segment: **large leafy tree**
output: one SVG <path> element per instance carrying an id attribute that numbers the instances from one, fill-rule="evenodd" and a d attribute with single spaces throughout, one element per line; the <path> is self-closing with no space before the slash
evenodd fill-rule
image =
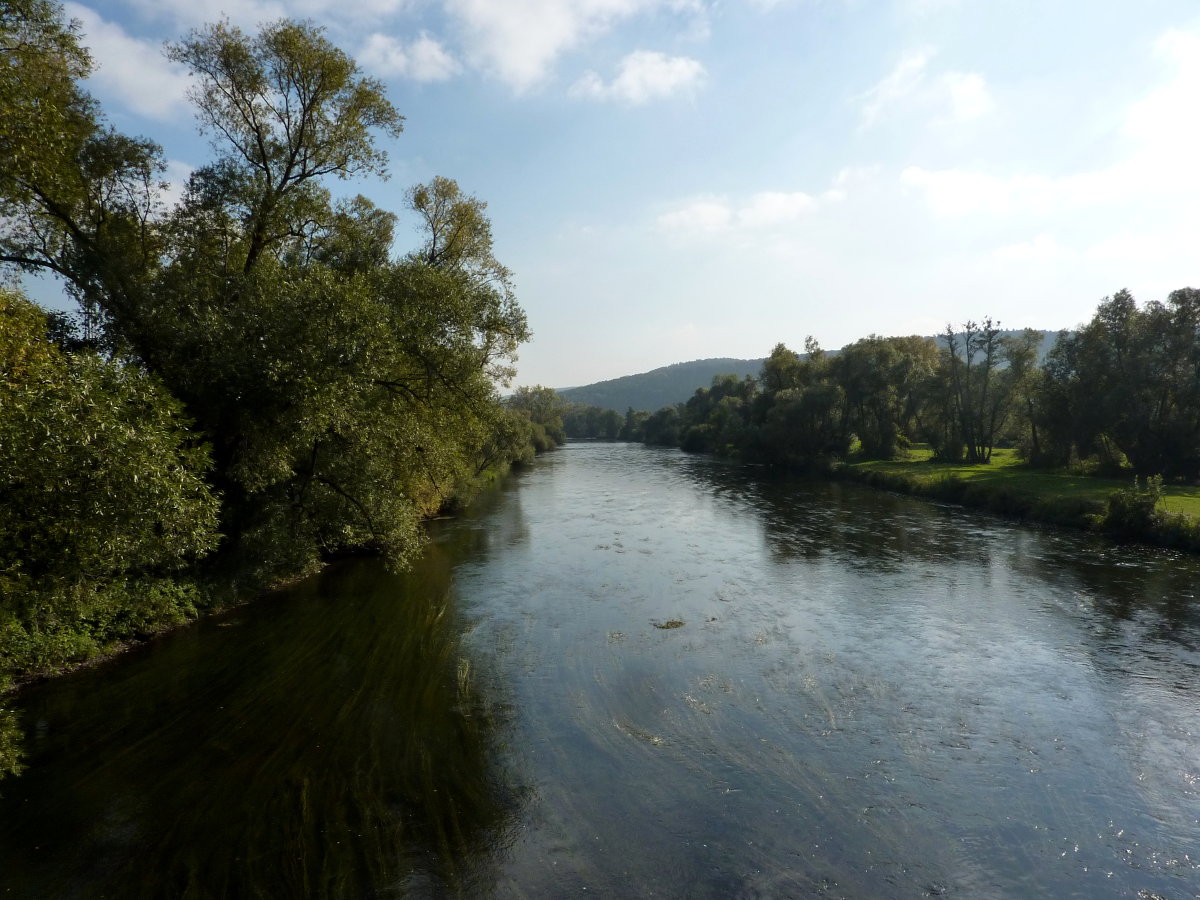
<path id="1" fill-rule="evenodd" d="M 999 323 L 986 316 L 980 323 L 968 320 L 957 333 L 949 324 L 944 335 L 939 397 L 943 406 L 941 424 L 932 441 L 943 456 L 955 457 L 964 446 L 967 462 L 986 463 L 990 461 L 996 441 L 1010 423 L 1015 411 L 1021 408 L 1020 399 L 1031 383 L 1041 334 L 1030 329 L 1017 336 L 1004 336 Z"/>
<path id="2" fill-rule="evenodd" d="M 249 35 L 224 21 L 195 31 L 168 49 L 170 57 L 191 68 L 200 127 L 212 140 L 214 159 L 194 172 L 178 205 L 161 207 L 157 147 L 118 135 L 105 126 L 94 104 L 76 85 L 89 64 L 72 28 L 59 22 L 54 5 L 23 0 L 41 19 L 40 41 L 22 85 L 46 68 L 58 76 L 52 147 L 32 146 L 1 187 L 9 216 L 0 232 L 0 252 L 7 263 L 57 272 L 102 324 L 110 350 L 154 373 L 180 398 L 214 448 L 213 484 L 223 496 L 222 529 L 236 560 L 254 560 L 260 578 L 303 570 L 325 553 L 353 547 L 377 547 L 399 560 L 415 546 L 418 519 L 466 488 L 482 467 L 518 450 L 520 436 L 498 402 L 497 385 L 509 377 L 516 348 L 529 334 L 507 271 L 494 257 L 485 206 L 445 177 L 411 190 L 408 203 L 424 225 L 424 245 L 405 258 L 392 258 L 395 216 L 360 197 L 335 202 L 328 187 L 333 180 L 386 173 L 386 155 L 377 138 L 398 136 L 403 120 L 382 89 L 315 26 L 282 20 Z M 5 82 L 4 101 L 28 113 L 30 95 Z M 52 151 L 54 166 L 37 163 Z"/>
<path id="3" fill-rule="evenodd" d="M 0 158 L 6 162 L 0 169 L 0 195 L 8 202 L 28 200 L 37 185 L 55 176 L 81 130 L 90 130 L 93 116 L 89 101 L 76 89 L 76 83 L 91 71 L 91 58 L 79 43 L 77 24 L 61 22 L 58 6 L 46 0 L 11 0 L 0 7 Z"/>
<path id="4" fill-rule="evenodd" d="M 814 338 L 810 337 L 805 340 L 805 354 L 803 358 L 782 344 L 777 345 L 764 363 L 762 378 L 764 392 L 756 403 L 754 455 L 769 463 L 801 467 L 846 455 L 849 448 L 849 424 L 844 413 L 844 391 L 835 379 L 830 359 Z"/>
<path id="5" fill-rule="evenodd" d="M 386 153 L 375 144 L 375 132 L 398 136 L 403 121 L 377 81 L 363 76 L 354 62 L 312 26 L 281 19 L 251 37 L 227 22 L 207 26 L 168 48 L 169 57 L 188 66 L 198 82 L 191 93 L 203 129 L 211 135 L 219 158 L 202 174 L 202 180 L 219 183 L 225 204 L 237 206 L 243 231 L 242 272 L 250 273 L 263 253 L 303 232 L 310 224 L 308 213 L 323 212 L 322 192 L 315 187 L 325 177 L 347 178 L 364 174 L 385 175 Z"/>
<path id="6" fill-rule="evenodd" d="M 1050 357 L 1033 403 L 1046 456 L 1061 463 L 1073 455 L 1124 456 L 1138 473 L 1200 478 L 1200 289 L 1184 288 L 1170 293 L 1166 303 L 1152 302 L 1141 308 L 1125 289 L 1102 301 L 1091 321 L 1072 335 L 1064 335 Z"/>
<path id="7" fill-rule="evenodd" d="M 887 337 L 870 336 L 845 347 L 831 363 L 835 380 L 842 387 L 848 428 L 858 436 L 863 455 L 873 458 L 891 458 L 901 449 L 909 435 L 916 431 L 923 412 L 929 384 L 937 369 L 938 353 L 936 345 L 931 339 L 918 337 Z"/>
<path id="8" fill-rule="evenodd" d="M 504 401 L 507 408 L 530 425 L 535 445 L 539 450 L 552 448 L 564 442 L 566 438 L 564 423 L 564 415 L 567 409 L 567 405 L 554 389 L 540 385 L 519 387 Z"/>

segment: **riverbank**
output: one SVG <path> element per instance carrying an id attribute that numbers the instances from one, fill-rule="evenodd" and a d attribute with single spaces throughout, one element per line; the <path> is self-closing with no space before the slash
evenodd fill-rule
<path id="1" fill-rule="evenodd" d="M 172 631 L 230 611 L 287 588 L 312 575 L 335 557 L 329 557 L 317 568 L 310 567 L 262 580 L 210 558 L 172 576 L 145 576 L 72 584 L 51 581 L 31 585 L 0 577 L 0 779 L 21 772 L 23 734 L 18 720 L 5 705 L 5 700 L 27 686 L 103 664 Z M 526 464 L 534 455 L 532 449 L 528 458 L 496 463 L 477 474 L 470 488 L 448 498 L 424 517 L 418 546 L 425 544 L 425 523 L 462 512 L 479 494 L 499 488 L 510 472 Z M 362 550 L 350 555 L 377 556 L 379 551 Z"/>
<path id="2" fill-rule="evenodd" d="M 907 459 L 883 461 L 876 460 L 846 463 L 835 469 L 835 476 L 896 492 L 981 509 L 1010 518 L 1107 534 L 1118 538 L 1200 554 L 1200 486 L 1163 485 L 1075 473 L 1030 469 L 1010 450 L 996 450 L 990 464 L 984 465 L 933 461 L 927 452 L 914 450 Z"/>

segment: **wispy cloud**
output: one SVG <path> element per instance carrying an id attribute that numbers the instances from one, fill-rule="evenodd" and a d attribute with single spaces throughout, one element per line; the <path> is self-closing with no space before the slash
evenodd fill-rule
<path id="1" fill-rule="evenodd" d="M 753 194 L 740 200 L 714 195 L 704 195 L 684 202 L 660 214 L 655 222 L 661 232 L 677 239 L 686 240 L 734 234 L 760 234 L 784 227 L 803 219 L 818 209 L 821 200 L 805 192 L 764 191 Z"/>
<path id="2" fill-rule="evenodd" d="M 446 12 L 459 24 L 469 62 L 476 67 L 500 79 L 519 92 L 527 91 L 547 79 L 558 61 L 565 53 L 610 31 L 619 24 L 636 16 L 664 10 L 695 26 L 699 24 L 701 34 L 707 30 L 707 5 L 701 0 L 514 0 L 443 0 Z M 604 86 L 597 75 L 595 81 Z"/>
<path id="3" fill-rule="evenodd" d="M 447 80 L 461 72 L 462 66 L 439 42 L 423 31 L 416 40 L 406 43 L 385 34 L 376 33 L 369 36 L 359 54 L 359 60 L 365 67 L 385 76 L 396 76 L 426 82 Z"/>
<path id="4" fill-rule="evenodd" d="M 926 69 L 933 52 L 928 50 L 913 50 L 907 52 L 887 75 L 860 96 L 862 119 L 862 127 L 869 127 L 874 124 L 888 111 L 900 101 L 914 93 L 923 81 Z"/>
<path id="5" fill-rule="evenodd" d="M 581 0 L 570 4 L 551 0 L 446 0 L 446 9 L 460 24 L 472 60 L 477 66 L 501 79 L 518 91 L 528 90 L 546 77 L 560 56 L 586 39 L 605 32 L 616 23 L 650 6 L 649 0 Z"/>
<path id="6" fill-rule="evenodd" d="M 657 225 L 659 230 L 670 235 L 680 237 L 690 237 L 702 235 L 712 235 L 726 231 L 734 220 L 734 211 L 725 199 L 714 197 L 698 197 L 657 216 Z"/>
<path id="7" fill-rule="evenodd" d="M 928 49 L 907 51 L 893 69 L 876 84 L 856 98 L 861 108 L 861 128 L 868 129 L 902 109 L 913 108 L 928 112 L 941 119 L 959 123 L 981 118 L 994 110 L 995 104 L 984 77 L 976 72 L 945 71 L 939 74 L 930 73 L 930 63 L 935 53 Z"/>
<path id="8" fill-rule="evenodd" d="M 1196 97 L 1200 95 L 1200 34 L 1171 30 L 1156 43 L 1155 52 L 1171 69 L 1171 75 L 1127 108 L 1120 130 L 1131 144 L 1125 156 L 1108 166 L 1093 170 L 1054 175 L 1036 172 L 999 173 L 969 168 L 928 169 L 917 166 L 907 167 L 901 174 L 902 183 L 921 192 L 933 213 L 946 217 L 986 214 L 1058 215 L 1126 203 L 1136 204 L 1153 197 L 1195 195 L 1200 205 L 1200 173 L 1195 164 L 1195 147 L 1200 145 L 1200 122 L 1194 114 Z"/>
<path id="9" fill-rule="evenodd" d="M 692 92 L 702 84 L 706 76 L 705 68 L 699 61 L 686 57 L 673 57 L 650 51 L 635 51 L 620 61 L 616 76 L 607 83 L 594 71 L 587 72 L 571 89 L 572 95 L 602 100 L 612 100 L 633 105 L 638 105 L 679 94 Z"/>

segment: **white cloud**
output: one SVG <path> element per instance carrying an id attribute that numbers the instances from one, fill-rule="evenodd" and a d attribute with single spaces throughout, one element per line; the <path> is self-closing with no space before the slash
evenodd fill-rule
<path id="1" fill-rule="evenodd" d="M 1087 247 L 1084 252 L 1089 261 L 1096 263 L 1153 263 L 1161 266 L 1186 260 L 1188 269 L 1194 274 L 1195 268 L 1191 262 L 1194 258 L 1196 246 L 1200 246 L 1200 229 L 1184 226 L 1166 233 L 1154 233 L 1123 231 L 1109 236 Z"/>
<path id="2" fill-rule="evenodd" d="M 441 81 L 452 77 L 461 71 L 461 64 L 438 42 L 423 31 L 417 39 L 406 44 L 388 35 L 377 33 L 370 35 L 359 54 L 359 61 L 366 67 L 383 75 L 406 77 L 418 81 Z"/>
<path id="3" fill-rule="evenodd" d="M 77 3 L 69 2 L 63 6 L 67 17 L 80 19 L 85 43 L 97 64 L 97 70 L 89 79 L 96 92 L 125 105 L 138 114 L 155 119 L 169 119 L 186 112 L 187 71 L 165 59 L 160 44 L 141 41 L 128 35 L 120 26 L 106 21 L 91 9 Z"/>
<path id="4" fill-rule="evenodd" d="M 445 9 L 461 26 L 472 63 L 502 80 L 519 92 L 529 90 L 547 78 L 558 59 L 566 52 L 608 31 L 620 22 L 641 14 L 663 9 L 678 15 L 704 16 L 706 6 L 696 0 L 512 0 L 444 0 Z"/>
<path id="5" fill-rule="evenodd" d="M 1130 108 L 1123 125 L 1123 133 L 1143 143 L 1161 145 L 1161 149 L 1170 150 L 1172 146 L 1181 150 L 1194 161 L 1196 149 L 1200 144 L 1200 118 L 1197 114 L 1196 102 L 1200 94 L 1200 34 L 1171 30 L 1160 37 L 1155 46 L 1155 55 L 1173 69 L 1173 77 L 1149 93 Z"/>
<path id="6" fill-rule="evenodd" d="M 1173 208 L 1180 208 L 1180 201 L 1191 196 L 1191 209 L 1200 208 L 1200 169 L 1195 162 L 1195 148 L 1200 145 L 1200 119 L 1195 114 L 1196 97 L 1200 95 L 1200 35 L 1171 30 L 1158 41 L 1155 53 L 1173 68 L 1172 76 L 1154 87 L 1127 109 L 1120 131 L 1131 141 L 1126 156 L 1106 167 L 1089 171 L 1056 175 L 1029 172 L 1006 174 L 956 168 L 933 170 L 911 165 L 901 173 L 901 184 L 920 190 L 934 213 L 948 218 L 980 213 L 1048 216 L 1122 205 L 1132 208 L 1169 199 Z"/>
<path id="7" fill-rule="evenodd" d="M 659 230 L 673 237 L 686 240 L 732 234 L 761 237 L 763 234 L 783 230 L 788 226 L 807 217 L 818 209 L 820 204 L 816 198 L 804 192 L 763 191 L 749 196 L 739 203 L 720 196 L 707 195 L 696 198 L 659 215 L 656 221 Z"/>
<path id="8" fill-rule="evenodd" d="M 929 170 L 916 166 L 905 168 L 901 174 L 901 184 L 923 191 L 931 209 L 939 216 L 953 217 L 976 213 L 995 214 L 1045 215 L 1107 205 L 1147 195 L 1148 190 L 1160 193 L 1164 185 L 1155 185 L 1158 177 L 1137 159 L 1128 159 L 1102 170 L 1057 176 L 1024 173 L 1002 176 L 985 172 L 959 169 Z"/>
<path id="9" fill-rule="evenodd" d="M 717 234 L 729 228 L 734 219 L 733 211 L 726 201 L 713 197 L 697 198 L 678 208 L 662 214 L 657 218 L 657 224 L 660 230 L 669 234 L 682 237 Z"/>
<path id="10" fill-rule="evenodd" d="M 736 214 L 738 225 L 751 228 L 770 228 L 794 221 L 815 210 L 818 204 L 812 196 L 802 192 L 761 192 L 752 196 L 747 204 L 738 210 Z"/>
<path id="11" fill-rule="evenodd" d="M 960 121 L 967 121 L 979 118 L 993 111 L 995 105 L 982 76 L 976 73 L 947 72 L 941 78 L 942 85 L 948 94 L 953 118 Z"/>
<path id="12" fill-rule="evenodd" d="M 595 72 L 588 71 L 571 89 L 572 95 L 604 100 L 614 100 L 634 105 L 638 105 L 680 93 L 694 91 L 703 81 L 707 72 L 699 61 L 685 57 L 671 57 L 653 51 L 634 51 L 618 63 L 618 75 L 608 84 Z"/>
<path id="13" fill-rule="evenodd" d="M 1021 185 L 1029 180 L 1020 176 L 1007 179 L 996 177 L 986 173 L 955 169 L 929 170 L 916 166 L 909 166 L 901 172 L 901 184 L 924 191 L 927 202 L 935 213 L 944 216 L 956 216 L 979 211 L 992 213 L 1005 212 L 1012 208 L 1015 196 Z"/>
<path id="14" fill-rule="evenodd" d="M 946 71 L 936 77 L 929 72 L 929 64 L 934 55 L 932 49 L 909 50 L 888 75 L 856 98 L 861 106 L 861 128 L 871 127 L 901 108 L 922 110 L 929 112 L 948 109 L 948 121 L 960 123 L 980 118 L 992 112 L 995 104 L 983 76 L 972 72 Z"/>
<path id="15" fill-rule="evenodd" d="M 867 166 L 854 166 L 844 167 L 836 173 L 831 183 L 831 187 L 822 194 L 822 199 L 837 201 L 846 199 L 849 189 L 863 186 L 878 180 L 882 172 L 882 167 L 876 164 Z"/>

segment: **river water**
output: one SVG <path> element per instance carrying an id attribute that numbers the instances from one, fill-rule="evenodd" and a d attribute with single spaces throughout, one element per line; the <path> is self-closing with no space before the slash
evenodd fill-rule
<path id="1" fill-rule="evenodd" d="M 792 480 L 671 451 L 619 444 L 570 444 L 484 497 L 465 516 L 435 523 L 432 546 L 413 572 L 395 576 L 373 561 L 350 562 L 252 605 L 168 636 L 113 663 L 23 692 L 17 702 L 28 736 L 28 772 L 0 784 L 0 897 L 965 897 L 1200 898 L 1200 565 L 1193 559 L 1022 526 L 847 485 Z"/>

